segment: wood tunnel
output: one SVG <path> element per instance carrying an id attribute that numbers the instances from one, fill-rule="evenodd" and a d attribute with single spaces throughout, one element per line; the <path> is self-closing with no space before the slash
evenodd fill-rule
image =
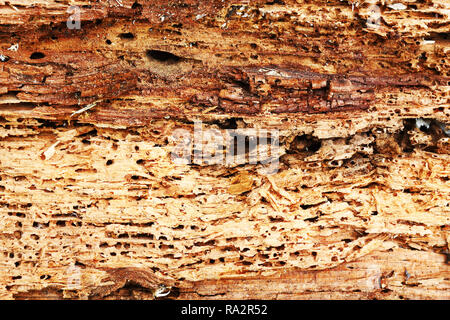
<path id="1" fill-rule="evenodd" d="M 58 1 L 0 0 L 0 298 L 5 299 L 450 299 L 449 245 L 450 241 L 450 155 L 449 60 L 450 2 L 446 0 L 372 1 L 306 0 L 202 1 L 148 0 Z"/>

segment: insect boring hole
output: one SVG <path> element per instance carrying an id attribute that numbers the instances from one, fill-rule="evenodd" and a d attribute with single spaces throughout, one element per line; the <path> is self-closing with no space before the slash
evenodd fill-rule
<path id="1" fill-rule="evenodd" d="M 181 61 L 183 59 L 182 58 L 176 55 L 169 52 L 158 50 L 147 50 L 146 55 L 148 59 L 152 62 L 157 62 L 170 65 L 171 64 L 175 64 Z"/>

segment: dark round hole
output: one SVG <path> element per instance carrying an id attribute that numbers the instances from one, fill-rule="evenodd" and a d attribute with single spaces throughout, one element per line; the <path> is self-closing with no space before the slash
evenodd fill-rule
<path id="1" fill-rule="evenodd" d="M 35 52 L 31 54 L 30 59 L 34 59 L 33 60 L 37 59 L 41 59 L 45 57 L 45 54 L 41 52 Z"/>
<path id="2" fill-rule="evenodd" d="M 169 52 L 162 51 L 158 50 L 148 50 L 146 53 L 148 58 L 161 62 L 170 63 L 174 63 L 178 62 L 182 59 L 181 58 Z"/>
<path id="3" fill-rule="evenodd" d="M 135 37 L 133 33 L 127 32 L 129 33 L 123 33 L 119 34 L 119 37 L 122 39 L 134 39 Z"/>
<path id="4" fill-rule="evenodd" d="M 134 9 L 142 9 L 142 5 L 140 4 L 136 1 L 137 2 L 134 2 L 131 8 Z"/>

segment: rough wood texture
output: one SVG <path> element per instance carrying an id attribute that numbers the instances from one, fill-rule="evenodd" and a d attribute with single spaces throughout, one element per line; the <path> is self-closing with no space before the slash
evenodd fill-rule
<path id="1" fill-rule="evenodd" d="M 450 141 L 447 125 L 450 121 L 448 39 L 450 4 L 448 0 L 362 2 L 348 1 L 56 1 L 0 0 L 0 297 L 8 299 L 52 298 L 150 299 L 170 291 L 169 298 L 198 299 L 450 299 L 449 245 L 450 241 L 449 169 Z M 263 130 L 279 131 L 279 146 L 269 143 L 236 155 L 230 163 L 212 163 L 194 156 L 191 164 L 174 163 L 172 155 L 177 146 L 176 129 L 192 132 L 201 120 L 203 130 L 214 129 L 230 147 L 230 129 L 256 140 Z M 279 160 L 278 172 L 268 175 L 262 162 L 254 163 L 250 156 L 265 147 L 272 148 L 270 158 Z M 69 29 L 66 24 L 70 5 L 80 6 L 81 29 Z M 372 26 L 374 6 L 379 9 L 380 19 Z M 219 150 L 205 138 L 204 147 Z"/>

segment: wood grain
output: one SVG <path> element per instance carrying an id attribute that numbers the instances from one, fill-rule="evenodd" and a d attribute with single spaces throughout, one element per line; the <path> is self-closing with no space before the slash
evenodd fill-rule
<path id="1" fill-rule="evenodd" d="M 450 299 L 449 241 L 450 199 L 449 77 L 448 42 L 450 4 L 447 0 L 408 1 L 399 6 L 390 1 L 151 1 L 56 1 L 0 0 L 0 297 L 6 299 Z M 173 155 L 179 145 L 176 133 L 181 129 L 193 136 L 197 128 L 222 136 L 226 151 L 232 147 L 234 134 L 259 142 L 223 163 L 189 154 L 189 163 L 175 163 Z M 279 161 L 276 173 L 267 174 L 263 161 L 252 161 L 251 156 L 262 156 L 264 148 L 271 148 L 270 158 Z M 69 6 L 80 7 L 81 29 L 68 29 Z M 215 154 L 222 150 L 205 136 L 199 145 Z M 260 140 L 264 131 L 276 132 L 278 137 L 263 145 Z M 380 19 L 372 26 L 374 7 L 379 9 Z M 162 298 L 165 286 L 171 293 Z"/>

